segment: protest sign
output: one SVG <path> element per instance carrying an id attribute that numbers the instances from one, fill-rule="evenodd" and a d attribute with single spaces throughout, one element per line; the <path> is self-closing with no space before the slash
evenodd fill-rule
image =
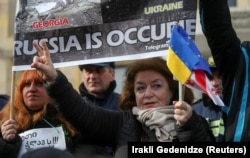
<path id="1" fill-rule="evenodd" d="M 29 69 L 33 58 L 37 53 L 32 44 L 33 41 L 41 42 L 42 40 L 46 41 L 50 51 L 53 62 L 55 67 L 63 67 L 91 63 L 109 61 L 119 61 L 145 58 L 149 57 L 162 56 L 166 55 L 172 26 L 178 23 L 186 30 L 190 37 L 194 39 L 195 35 L 196 19 L 197 1 L 171 0 L 81 0 L 19 0 L 17 9 L 15 31 L 13 70 L 15 71 Z"/>
<path id="2" fill-rule="evenodd" d="M 19 153 L 19 157 L 23 154 L 29 151 L 30 151 L 41 148 L 48 147 L 55 148 L 63 150 L 66 150 L 66 145 L 64 132 L 62 128 L 63 127 L 56 127 L 52 128 L 40 128 L 28 130 L 22 133 L 19 133 L 19 135 L 22 139 L 22 144 Z"/>

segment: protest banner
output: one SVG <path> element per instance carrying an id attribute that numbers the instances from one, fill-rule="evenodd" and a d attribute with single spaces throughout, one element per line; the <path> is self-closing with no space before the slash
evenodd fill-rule
<path id="1" fill-rule="evenodd" d="M 32 44 L 33 40 L 38 42 L 45 40 L 50 50 L 51 56 L 55 67 L 62 67 L 99 62 L 110 61 L 115 61 L 132 60 L 150 57 L 163 56 L 167 55 L 168 43 L 170 38 L 172 26 L 178 23 L 186 30 L 190 37 L 194 39 L 196 26 L 196 19 L 197 1 L 171 0 L 77 0 L 18 0 L 15 28 L 14 52 L 13 65 L 13 70 L 16 71 L 29 69 L 33 58 L 37 53 Z"/>

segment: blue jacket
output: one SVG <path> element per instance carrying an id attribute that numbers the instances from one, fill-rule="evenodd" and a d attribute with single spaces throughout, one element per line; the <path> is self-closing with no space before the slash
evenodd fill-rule
<path id="1" fill-rule="evenodd" d="M 200 0 L 200 9 L 201 23 L 203 31 L 205 35 L 216 65 L 219 71 L 222 76 L 223 81 L 222 81 L 224 89 L 223 92 L 223 100 L 227 108 L 224 109 L 227 114 L 225 122 L 225 140 L 230 142 L 235 141 L 235 142 L 244 141 L 250 141 L 250 92 L 250 63 L 249 50 L 250 46 L 249 42 L 241 42 L 232 26 L 230 12 L 227 2 L 227 0 Z"/>

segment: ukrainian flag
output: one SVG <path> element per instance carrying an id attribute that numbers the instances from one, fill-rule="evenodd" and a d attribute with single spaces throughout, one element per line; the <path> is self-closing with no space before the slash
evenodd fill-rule
<path id="1" fill-rule="evenodd" d="M 167 57 L 167 65 L 170 70 L 176 79 L 183 84 L 189 79 L 191 75 L 193 70 L 198 69 L 208 71 L 206 72 L 211 73 L 210 69 L 209 68 L 202 57 L 201 56 L 199 51 L 194 42 L 188 35 L 186 31 L 179 25 L 174 25 L 176 26 L 173 26 L 170 40 L 169 45 Z"/>
<path id="2" fill-rule="evenodd" d="M 210 90 L 213 88 L 207 77 L 205 71 L 210 74 L 211 74 L 210 68 L 209 67 L 205 60 L 202 58 L 201 54 L 196 46 L 194 42 L 188 35 L 184 29 L 181 26 L 177 25 L 173 27 L 170 41 L 169 46 L 167 58 L 167 65 L 170 70 L 175 78 L 181 83 L 184 84 L 190 88 L 194 89 L 201 90 L 209 96 L 213 101 L 216 105 L 224 106 L 224 104 L 220 97 Z"/>

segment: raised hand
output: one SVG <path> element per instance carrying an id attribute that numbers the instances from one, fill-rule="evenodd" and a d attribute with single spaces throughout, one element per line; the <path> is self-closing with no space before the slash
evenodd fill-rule
<path id="1" fill-rule="evenodd" d="M 36 49 L 38 53 L 38 56 L 35 56 L 33 59 L 33 63 L 31 65 L 32 68 L 35 68 L 40 71 L 43 76 L 43 78 L 49 82 L 51 82 L 55 80 L 57 76 L 57 73 L 53 65 L 53 63 L 50 56 L 49 50 L 47 46 L 45 41 L 42 41 L 42 47 L 41 47 L 37 44 L 39 43 L 33 42 L 33 45 Z"/>

